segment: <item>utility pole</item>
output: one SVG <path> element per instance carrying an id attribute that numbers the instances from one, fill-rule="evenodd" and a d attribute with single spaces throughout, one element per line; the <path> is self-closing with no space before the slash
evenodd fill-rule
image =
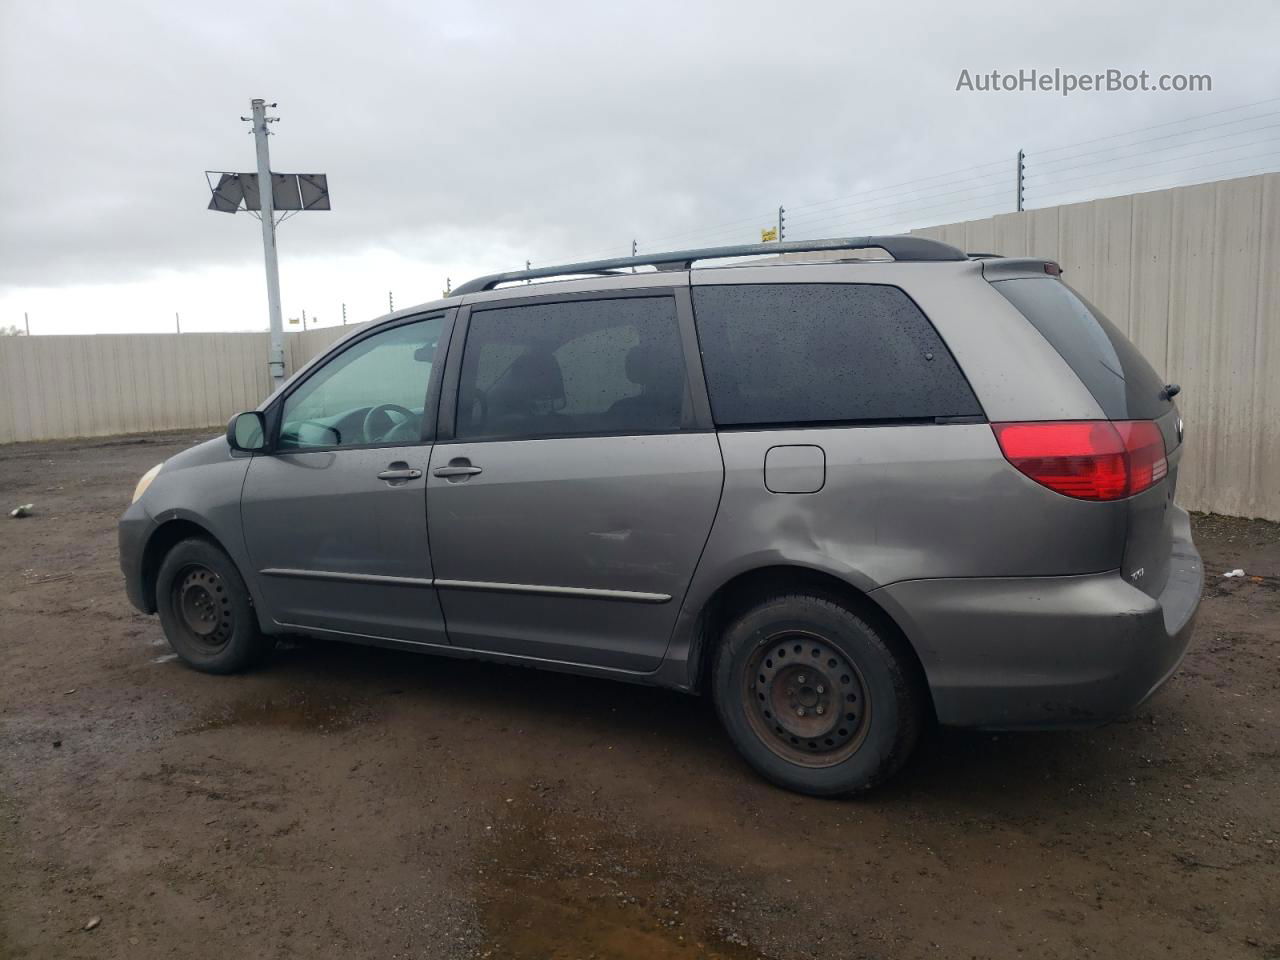
<path id="1" fill-rule="evenodd" d="M 1025 162 L 1025 154 L 1023 150 L 1019 149 L 1017 154 L 1016 171 L 1016 209 L 1019 213 L 1024 210 L 1024 184 Z"/>
<path id="2" fill-rule="evenodd" d="M 531 261 L 526 258 L 525 265 L 525 270 L 527 271 L 531 269 Z M 526 285 L 531 283 L 531 280 L 527 279 L 525 280 Z"/>
<path id="3" fill-rule="evenodd" d="M 342 304 L 342 324 L 346 326 L 347 320 L 346 305 L 344 301 Z"/>
<path id="4" fill-rule="evenodd" d="M 30 337 L 30 332 L 29 317 L 28 313 L 24 311 L 24 322 L 26 330 L 26 335 Z"/>
<path id="5" fill-rule="evenodd" d="M 637 241 L 634 237 L 631 243 L 631 255 L 634 259 L 637 255 L 638 248 Z M 633 274 L 637 272 L 635 266 L 631 266 L 631 271 Z"/>
<path id="6" fill-rule="evenodd" d="M 180 316 L 179 312 L 175 311 L 175 315 L 176 333 L 181 334 L 180 320 Z"/>
<path id="7" fill-rule="evenodd" d="M 263 237 L 265 270 L 269 305 L 270 340 L 268 362 L 270 374 L 276 386 L 283 382 L 285 374 L 283 332 L 277 252 L 276 248 L 273 185 L 270 168 L 268 141 L 268 123 L 276 120 L 265 116 L 267 105 L 261 97 L 251 100 L 253 133 L 255 138 L 258 189 L 260 200 L 260 216 Z"/>
<path id="8" fill-rule="evenodd" d="M 777 240 L 780 244 L 784 239 L 785 221 L 785 211 L 784 207 L 780 205 L 778 209 L 778 217 Z"/>
<path id="9" fill-rule="evenodd" d="M 388 291 L 389 312 L 394 312 L 394 301 L 392 292 Z"/>
<path id="10" fill-rule="evenodd" d="M 304 308 L 301 312 L 301 316 L 304 333 L 307 329 L 307 322 L 305 310 Z"/>

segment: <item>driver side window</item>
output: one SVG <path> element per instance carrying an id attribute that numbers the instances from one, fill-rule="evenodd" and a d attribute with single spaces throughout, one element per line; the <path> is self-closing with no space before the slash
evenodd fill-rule
<path id="1" fill-rule="evenodd" d="M 323 365 L 284 400 L 278 447 L 284 449 L 418 443 L 426 417 L 436 413 L 426 408 L 427 390 L 438 341 L 443 328 L 442 316 L 394 327 L 361 340 Z"/>

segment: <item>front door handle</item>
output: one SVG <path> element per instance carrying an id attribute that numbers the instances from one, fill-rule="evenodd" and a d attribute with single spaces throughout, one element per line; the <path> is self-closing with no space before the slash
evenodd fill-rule
<path id="1" fill-rule="evenodd" d="M 391 464 L 388 468 L 377 474 L 377 478 L 389 483 L 400 483 L 422 477 L 422 471 L 414 468 L 410 468 L 402 462 Z"/>
<path id="2" fill-rule="evenodd" d="M 448 479 L 452 482 L 459 482 L 471 476 L 482 473 L 482 468 L 474 465 L 466 458 L 455 458 L 446 466 L 439 467 L 432 472 L 435 477 Z"/>

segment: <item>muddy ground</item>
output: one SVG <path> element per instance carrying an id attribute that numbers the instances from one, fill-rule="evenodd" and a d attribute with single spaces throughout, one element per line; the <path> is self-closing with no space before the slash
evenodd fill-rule
<path id="1" fill-rule="evenodd" d="M 1260 522 L 1197 518 L 1208 588 L 1191 653 L 1175 680 L 1133 716 L 1093 732 L 1009 736 L 944 731 L 933 736 L 902 777 L 867 800 L 822 802 L 763 784 L 735 756 L 706 701 L 628 685 L 334 644 L 289 645 L 261 672 L 233 678 L 204 677 L 173 661 L 156 622 L 128 607 L 117 566 L 114 524 L 141 472 L 193 440 L 189 436 L 0 447 L 0 506 L 35 502 L 34 517 L 0 521 L 0 957 L 446 957 L 551 958 L 1280 957 L 1280 527 Z M 1236 566 L 1262 579 L 1222 579 Z"/>

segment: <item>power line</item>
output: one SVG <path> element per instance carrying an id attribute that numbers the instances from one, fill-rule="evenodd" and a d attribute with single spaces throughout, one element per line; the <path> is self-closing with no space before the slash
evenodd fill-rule
<path id="1" fill-rule="evenodd" d="M 920 200 L 935 200 L 942 197 L 971 192 L 978 189 L 988 189 L 991 185 L 972 186 L 946 192 L 914 197 L 908 197 L 904 194 L 894 195 L 893 197 L 881 198 L 868 202 L 881 204 L 871 209 L 878 209 L 896 203 L 909 203 Z M 843 208 L 838 208 L 823 213 L 817 218 L 809 218 L 806 222 L 829 219 L 829 214 L 852 212 L 861 208 L 865 208 L 867 204 L 863 203 Z M 899 201 L 897 197 L 905 198 Z"/>
<path id="2" fill-rule="evenodd" d="M 804 204 L 796 205 L 791 209 L 800 210 L 818 206 L 822 206 L 859 198 L 871 193 L 892 189 L 896 187 L 909 187 L 916 184 L 947 177 L 952 177 L 957 174 L 992 167 L 1007 162 L 1001 160 L 953 171 L 869 189 L 864 191 L 846 196 Z M 954 180 L 950 182 L 964 182 Z M 986 174 L 990 176 L 995 174 Z"/>
<path id="3" fill-rule="evenodd" d="M 1280 117 L 1280 111 L 1239 120 L 1229 121 L 1222 124 L 1216 124 L 1194 130 L 1179 132 L 1085 152 L 1067 157 L 1056 158 L 1040 162 L 1041 165 L 1061 163 L 1081 157 L 1114 150 L 1120 150 L 1166 139 L 1193 134 L 1247 120 L 1266 119 L 1273 117 Z M 1179 144 L 1172 144 L 1166 147 L 1155 148 L 1159 150 L 1174 149 L 1180 146 L 1190 145 L 1252 133 L 1262 129 L 1270 129 L 1278 124 L 1271 125 L 1216 135 Z M 1123 159 L 1122 156 L 1109 159 Z M 1108 162 L 1104 160 L 1091 162 Z"/>
<path id="4" fill-rule="evenodd" d="M 912 187 L 939 179 L 953 177 L 958 174 L 1004 165 L 1007 161 L 1000 160 L 929 176 L 873 188 L 853 194 L 788 207 L 788 212 L 814 209 L 857 200 L 886 198 L 871 195 L 901 187 Z M 730 228 L 763 222 L 770 222 L 776 217 L 773 211 L 761 215 L 726 222 L 705 228 L 697 228 L 655 238 L 645 243 L 660 243 L 670 240 L 695 236 L 700 237 L 721 233 Z M 950 180 L 948 185 L 967 181 L 989 179 L 1000 175 L 997 171 L 974 176 Z M 922 189 L 936 189 L 937 185 Z M 906 190 L 903 195 L 912 191 Z"/>
<path id="5" fill-rule="evenodd" d="M 1196 154 L 1165 158 L 1153 163 L 1162 163 L 1196 158 L 1222 152 L 1227 149 L 1238 149 L 1250 146 L 1280 141 L 1280 137 L 1273 137 L 1242 144 L 1235 144 L 1206 151 Z M 1067 183 L 1099 176 L 1106 177 L 1112 174 L 1151 166 L 1151 161 L 1107 171 L 1099 171 L 1053 181 L 1055 183 Z M 1236 159 L 1251 159 L 1258 155 L 1251 155 L 1247 157 L 1241 157 Z M 1039 174 L 1035 177 L 1049 176 L 1049 174 Z"/>
<path id="6" fill-rule="evenodd" d="M 992 200 L 997 196 L 1003 196 L 1008 194 L 1003 187 L 998 190 L 962 199 L 936 204 L 899 208 L 892 213 L 872 218 L 870 222 L 882 222 L 886 220 L 898 221 L 927 213 L 932 213 L 960 205 L 971 205 L 980 200 Z M 809 222 L 802 227 L 809 229 L 831 223 L 847 222 L 851 216 L 844 214 Z M 864 232 L 867 228 L 868 220 L 860 218 L 858 221 L 857 232 Z M 875 211 L 864 211 L 863 217 Z M 984 203 L 983 207 L 989 207 L 991 203 Z M 796 229 L 803 229 L 798 225 Z"/>
<path id="7" fill-rule="evenodd" d="M 1255 102 L 1196 115 L 1123 132 L 1038 150 L 1037 153 L 1042 154 L 1117 138 L 1177 124 L 1245 109 L 1280 101 L 1280 97 L 1274 97 Z"/>
<path id="8" fill-rule="evenodd" d="M 1106 183 L 1087 184 L 1063 191 L 1048 189 L 1043 198 L 1037 198 L 1038 202 L 1043 203 L 1052 198 L 1065 196 L 1097 188 L 1113 188 L 1117 186 L 1161 177 L 1172 176 L 1182 173 L 1188 173 L 1221 166 L 1273 157 L 1280 162 L 1280 152 L 1269 152 L 1248 157 L 1232 158 L 1175 170 L 1153 172 Z M 1231 177 L 1237 177 L 1269 172 L 1273 172 L 1276 164 L 1267 164 L 1253 171 L 1236 171 L 1231 173 Z M 1167 186 L 1187 186 L 1191 184 L 1171 184 Z M 1054 201 L 1055 205 L 1064 201 L 1059 199 Z"/>

